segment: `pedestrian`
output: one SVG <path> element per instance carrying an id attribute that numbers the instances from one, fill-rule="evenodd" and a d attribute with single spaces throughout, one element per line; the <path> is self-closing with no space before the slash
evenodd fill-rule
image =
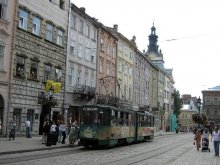
<path id="1" fill-rule="evenodd" d="M 60 121 L 58 129 L 59 129 L 58 136 L 58 143 L 61 143 L 62 137 L 62 128 L 63 124 L 62 126 L 62 121 Z"/>
<path id="2" fill-rule="evenodd" d="M 43 129 L 43 140 L 42 144 L 46 144 L 47 143 L 47 139 L 49 132 L 50 134 L 50 128 L 49 123 L 47 120 L 44 124 Z"/>
<path id="3" fill-rule="evenodd" d="M 220 137 L 220 130 L 218 130 L 218 129 L 215 125 L 214 130 L 214 132 L 213 130 L 211 141 L 213 141 L 214 148 L 215 154 L 214 156 L 219 156 L 219 151 Z"/>
<path id="4" fill-rule="evenodd" d="M 199 151 L 199 148 L 201 148 L 201 142 L 202 134 L 200 129 L 198 129 L 195 134 L 194 139 L 194 140 L 196 144 L 197 151 Z"/>
<path id="5" fill-rule="evenodd" d="M 15 120 L 11 119 L 9 123 L 9 130 L 10 128 L 9 137 L 9 141 L 10 141 L 12 137 L 14 141 L 15 137 L 15 134 L 16 124 Z"/>
<path id="6" fill-rule="evenodd" d="M 69 138 L 69 142 L 70 144 L 74 144 L 78 139 L 78 126 L 76 121 L 72 123 L 70 129 Z"/>
<path id="7" fill-rule="evenodd" d="M 26 130 L 26 138 L 31 138 L 30 132 L 31 126 L 30 120 L 28 118 L 25 122 Z"/>
<path id="8" fill-rule="evenodd" d="M 66 134 L 67 130 L 67 126 L 66 123 L 63 123 L 62 126 L 62 144 L 65 144 Z"/>
<path id="9" fill-rule="evenodd" d="M 57 141 L 57 127 L 55 123 L 56 122 L 52 122 L 52 123 L 50 127 L 50 142 L 54 145 L 56 145 Z"/>

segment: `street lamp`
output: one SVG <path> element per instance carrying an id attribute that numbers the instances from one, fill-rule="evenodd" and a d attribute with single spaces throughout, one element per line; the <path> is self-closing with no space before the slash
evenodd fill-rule
<path id="1" fill-rule="evenodd" d="M 51 87 L 49 91 L 49 121 L 51 121 L 51 111 L 52 105 L 51 104 L 53 97 L 54 89 Z"/>
<path id="2" fill-rule="evenodd" d="M 199 114 L 200 112 L 201 108 L 200 110 L 202 103 L 201 104 L 201 99 L 200 96 L 197 100 L 197 104 Z"/>

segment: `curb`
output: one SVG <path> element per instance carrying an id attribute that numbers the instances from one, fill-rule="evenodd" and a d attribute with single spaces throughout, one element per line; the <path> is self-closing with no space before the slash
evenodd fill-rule
<path id="1" fill-rule="evenodd" d="M 19 153 L 32 152 L 37 151 L 50 150 L 62 148 L 66 148 L 78 146 L 79 145 L 65 145 L 67 146 L 62 146 L 52 147 L 48 146 L 48 148 L 42 148 L 32 149 L 18 150 L 12 151 L 0 152 L 0 155 L 12 154 Z"/>

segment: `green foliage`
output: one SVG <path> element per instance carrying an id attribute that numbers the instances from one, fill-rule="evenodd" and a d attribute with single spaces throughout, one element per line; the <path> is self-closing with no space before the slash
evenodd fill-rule
<path id="1" fill-rule="evenodd" d="M 177 119 L 180 113 L 180 111 L 183 106 L 183 102 L 181 96 L 180 98 L 180 94 L 179 91 L 175 89 L 173 94 L 172 95 L 172 96 L 174 100 L 174 108 L 173 106 L 174 110 L 174 115 L 175 113 L 177 117 Z"/>
<path id="2" fill-rule="evenodd" d="M 49 106 L 54 107 L 58 105 L 59 105 L 59 104 L 58 100 L 52 97 L 53 98 L 49 99 L 45 96 L 38 96 L 38 103 L 44 105 L 45 106 Z"/>
<path id="3" fill-rule="evenodd" d="M 195 123 L 200 124 L 207 124 L 207 120 L 208 122 L 207 117 L 204 113 L 196 113 L 192 115 L 192 118 Z"/>

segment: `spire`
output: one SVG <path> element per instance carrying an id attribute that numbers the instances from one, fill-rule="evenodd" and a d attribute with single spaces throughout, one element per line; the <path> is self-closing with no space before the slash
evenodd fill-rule
<path id="1" fill-rule="evenodd" d="M 158 37 L 156 34 L 156 29 L 154 25 L 154 21 L 153 23 L 153 26 L 151 28 L 151 34 L 149 36 L 149 40 L 148 51 L 146 52 L 153 52 L 158 53 L 158 47 L 160 46 L 157 45 Z"/>

